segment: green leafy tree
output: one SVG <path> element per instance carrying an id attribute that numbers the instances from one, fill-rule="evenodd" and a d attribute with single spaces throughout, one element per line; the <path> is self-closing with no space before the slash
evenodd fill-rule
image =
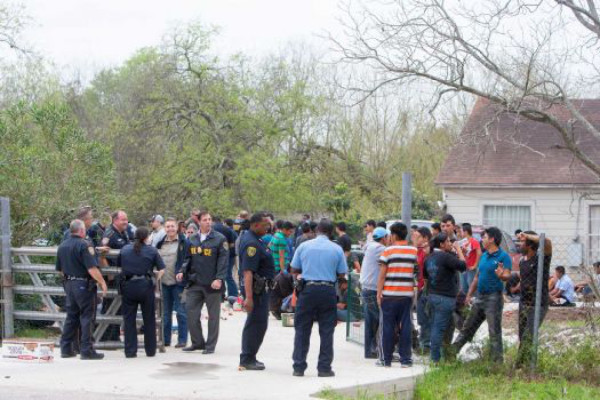
<path id="1" fill-rule="evenodd" d="M 13 245 L 30 244 L 31 240 L 48 235 L 50 231 L 64 225 L 71 219 L 76 208 L 83 205 L 89 205 L 99 208 L 115 203 L 114 191 L 110 188 L 114 185 L 113 163 L 110 154 L 110 149 L 107 145 L 87 139 L 70 112 L 70 108 L 58 100 L 50 99 L 38 104 L 27 104 L 22 102 L 0 111 L 0 155 L 0 195 L 11 198 L 11 213 L 13 237 Z"/>

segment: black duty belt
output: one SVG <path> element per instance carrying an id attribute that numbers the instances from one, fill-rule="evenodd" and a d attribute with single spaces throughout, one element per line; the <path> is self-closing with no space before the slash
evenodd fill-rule
<path id="1" fill-rule="evenodd" d="M 335 287 L 335 282 L 327 281 L 322 281 L 312 280 L 310 281 L 306 281 L 306 285 L 309 286 L 318 286 Z"/>
<path id="2" fill-rule="evenodd" d="M 152 278 L 148 275 L 125 275 L 125 281 L 137 280 L 144 279 L 150 279 Z"/>
<path id="3" fill-rule="evenodd" d="M 65 279 L 67 280 L 76 281 L 88 281 L 92 279 L 88 277 L 83 277 L 71 276 L 65 275 Z"/>

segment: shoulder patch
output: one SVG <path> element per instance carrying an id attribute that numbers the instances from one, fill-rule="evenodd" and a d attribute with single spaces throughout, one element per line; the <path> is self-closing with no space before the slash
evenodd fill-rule
<path id="1" fill-rule="evenodd" d="M 256 247 L 249 246 L 246 252 L 249 257 L 251 257 L 255 256 L 256 252 Z"/>

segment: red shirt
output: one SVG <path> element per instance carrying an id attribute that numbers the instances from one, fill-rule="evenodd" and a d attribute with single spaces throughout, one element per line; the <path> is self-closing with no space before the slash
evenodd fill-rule
<path id="1" fill-rule="evenodd" d="M 424 262 L 426 257 L 426 253 L 423 247 L 419 247 L 417 253 L 418 276 L 417 282 L 417 286 L 419 291 L 423 289 L 424 285 Z"/>
<path id="2" fill-rule="evenodd" d="M 480 249 L 480 245 L 478 241 L 471 237 L 463 246 L 463 251 L 468 271 L 478 267 L 475 265 L 477 258 L 477 250 Z"/>

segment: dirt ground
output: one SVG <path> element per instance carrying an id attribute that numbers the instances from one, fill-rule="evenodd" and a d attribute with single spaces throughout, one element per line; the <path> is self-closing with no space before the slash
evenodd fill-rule
<path id="1" fill-rule="evenodd" d="M 597 324 L 600 323 L 600 309 L 587 307 L 550 307 L 543 322 L 544 326 L 565 327 L 569 326 L 570 327 L 579 326 L 583 328 L 590 319 L 595 320 Z M 503 326 L 507 329 L 517 332 L 518 328 L 518 310 L 513 310 L 509 311 L 505 311 L 503 315 Z"/>

